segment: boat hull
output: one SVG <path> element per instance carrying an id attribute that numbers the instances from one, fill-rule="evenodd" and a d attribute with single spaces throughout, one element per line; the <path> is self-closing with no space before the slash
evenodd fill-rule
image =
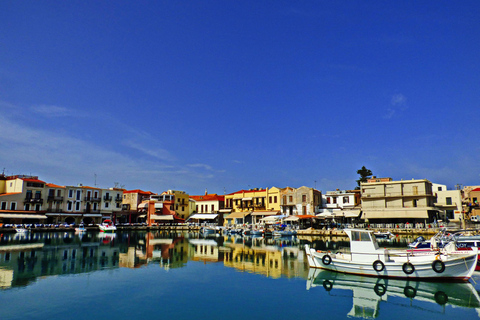
<path id="1" fill-rule="evenodd" d="M 389 258 L 378 257 L 373 258 L 369 261 L 352 261 L 349 255 L 340 253 L 318 252 L 306 245 L 305 248 L 310 267 L 324 269 L 342 273 L 378 277 L 382 277 L 404 279 L 414 279 L 437 280 L 448 279 L 458 281 L 467 281 L 472 275 L 477 264 L 477 254 L 459 254 L 446 256 L 442 255 L 437 256 L 424 254 L 399 256 L 391 259 Z M 377 270 L 373 267 L 375 261 Z M 439 259 L 442 262 L 434 262 Z M 434 270 L 434 263 L 437 270 Z"/>

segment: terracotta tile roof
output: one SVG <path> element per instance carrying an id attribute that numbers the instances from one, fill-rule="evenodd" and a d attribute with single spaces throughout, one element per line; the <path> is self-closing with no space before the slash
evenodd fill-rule
<path id="1" fill-rule="evenodd" d="M 65 188 L 65 186 L 61 186 L 50 183 L 46 183 L 46 186 L 56 188 Z"/>
<path id="2" fill-rule="evenodd" d="M 480 191 L 480 188 L 475 188 L 477 189 L 470 190 L 473 191 Z"/>
<path id="3" fill-rule="evenodd" d="M 21 192 L 17 192 L 13 193 L 8 193 L 0 194 L 0 196 L 5 196 L 12 195 L 21 194 Z"/>
<path id="4" fill-rule="evenodd" d="M 102 190 L 100 188 L 87 186 L 81 186 L 78 188 L 89 189 Z"/>
<path id="5" fill-rule="evenodd" d="M 145 191 L 138 189 L 134 189 L 136 190 L 128 190 L 123 192 L 126 193 L 137 193 L 141 194 L 154 195 L 154 193 L 150 191 Z"/>
<path id="6" fill-rule="evenodd" d="M 22 180 L 28 182 L 33 182 L 42 183 L 46 183 L 43 181 L 38 179 L 24 178 L 19 178 Z"/>
<path id="7" fill-rule="evenodd" d="M 195 200 L 196 201 L 216 201 L 214 200 L 220 201 L 224 201 L 224 196 L 220 196 L 216 194 L 208 194 L 206 195 L 194 196 L 190 196 L 190 198 Z"/>
<path id="8" fill-rule="evenodd" d="M 261 189 L 257 190 L 242 190 L 228 194 L 228 195 L 232 195 L 242 193 L 247 193 L 262 192 L 266 191 L 266 189 Z"/>

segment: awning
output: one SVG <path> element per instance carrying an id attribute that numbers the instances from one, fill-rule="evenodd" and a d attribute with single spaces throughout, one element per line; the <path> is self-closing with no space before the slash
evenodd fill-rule
<path id="1" fill-rule="evenodd" d="M 390 211 L 386 210 L 372 211 L 367 211 L 363 210 L 363 219 L 390 219 L 394 218 L 409 219 L 427 219 L 429 218 L 427 210 L 394 210 Z"/>
<path id="2" fill-rule="evenodd" d="M 224 213 L 232 212 L 232 209 L 220 209 L 219 212 Z"/>
<path id="3" fill-rule="evenodd" d="M 252 215 L 255 216 L 267 216 L 276 215 L 280 212 L 278 211 L 256 211 L 252 212 Z"/>
<path id="4" fill-rule="evenodd" d="M 251 197 L 246 197 L 241 199 L 243 200 L 241 201 L 248 201 L 254 199 Z"/>
<path id="5" fill-rule="evenodd" d="M 356 218 L 360 215 L 361 211 L 362 210 L 347 210 L 343 211 L 343 216 L 346 218 Z"/>
<path id="6" fill-rule="evenodd" d="M 188 220 L 193 219 L 207 220 L 211 220 L 215 219 L 218 215 L 219 214 L 194 214 L 188 218 Z"/>
<path id="7" fill-rule="evenodd" d="M 174 216 L 172 215 L 151 215 L 150 218 L 152 220 L 164 220 L 171 221 L 169 220 L 173 221 L 174 220 Z"/>
<path id="8" fill-rule="evenodd" d="M 271 215 L 269 216 L 268 216 L 264 218 L 260 219 L 260 221 L 267 222 L 272 221 L 276 221 L 281 219 L 285 216 L 281 215 Z"/>
<path id="9" fill-rule="evenodd" d="M 295 216 L 298 217 L 300 219 L 307 219 L 318 218 L 314 215 L 299 215 Z"/>
<path id="10" fill-rule="evenodd" d="M 225 218 L 225 219 L 242 218 L 243 218 L 250 215 L 252 213 L 250 212 L 234 212 L 232 213 Z"/>
<path id="11" fill-rule="evenodd" d="M 137 216 L 140 218 L 145 218 L 146 216 L 146 214 L 142 214 L 142 215 Z"/>
<path id="12" fill-rule="evenodd" d="M 54 216 L 71 217 L 78 217 L 83 215 L 79 213 L 46 213 L 46 216 Z"/>
<path id="13" fill-rule="evenodd" d="M 84 217 L 102 217 L 102 214 L 83 214 Z"/>
<path id="14" fill-rule="evenodd" d="M 139 208 L 145 208 L 149 205 L 148 204 L 147 202 L 143 202 L 145 203 L 141 203 L 136 207 Z"/>
<path id="15" fill-rule="evenodd" d="M 2 214 L 4 213 L 0 214 L 0 218 L 10 218 L 31 219 L 45 219 L 47 218 L 46 215 L 34 214 Z"/>
<path id="16" fill-rule="evenodd" d="M 287 221 L 298 221 L 299 219 L 299 217 L 297 216 L 290 216 L 284 219 L 285 223 Z"/>

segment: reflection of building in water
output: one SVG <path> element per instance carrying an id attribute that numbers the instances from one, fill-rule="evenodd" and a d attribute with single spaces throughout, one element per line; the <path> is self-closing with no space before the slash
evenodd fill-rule
<path id="1" fill-rule="evenodd" d="M 119 259 L 119 248 L 100 242 L 86 242 L 74 241 L 71 243 L 46 244 L 42 243 L 19 244 L 0 246 L 0 280 L 2 288 L 27 285 L 38 277 L 56 275 L 83 273 L 103 269 L 117 268 Z"/>
<path id="2" fill-rule="evenodd" d="M 190 246 L 189 253 L 190 260 L 196 261 L 211 262 L 218 262 L 223 260 L 223 253 L 224 252 L 220 253 L 219 247 L 216 241 L 212 239 L 189 239 Z"/>
<path id="3" fill-rule="evenodd" d="M 166 269 L 184 267 L 188 260 L 188 242 L 182 237 L 170 238 L 159 238 L 160 234 L 146 233 L 145 240 L 141 240 L 134 246 L 130 246 L 125 252 L 120 254 L 120 267 L 137 268 L 153 262 L 158 262 L 162 268 Z"/>

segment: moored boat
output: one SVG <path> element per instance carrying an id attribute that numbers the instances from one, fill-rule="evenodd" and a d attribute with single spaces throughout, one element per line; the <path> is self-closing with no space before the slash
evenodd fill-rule
<path id="1" fill-rule="evenodd" d="M 343 273 L 379 277 L 433 280 L 446 279 L 458 281 L 467 281 L 473 274 L 477 261 L 478 249 L 473 252 L 457 251 L 453 244 L 436 253 L 429 254 L 417 253 L 407 250 L 390 250 L 379 247 L 372 230 L 354 229 L 344 229 L 350 240 L 350 252 L 339 252 L 335 253 L 315 250 L 306 245 L 305 249 L 310 267 L 330 270 Z"/>
<path id="2" fill-rule="evenodd" d="M 112 233 L 110 232 L 115 232 L 117 228 L 116 227 L 111 220 L 105 220 L 102 224 L 98 225 L 100 232 L 107 232 Z"/>

